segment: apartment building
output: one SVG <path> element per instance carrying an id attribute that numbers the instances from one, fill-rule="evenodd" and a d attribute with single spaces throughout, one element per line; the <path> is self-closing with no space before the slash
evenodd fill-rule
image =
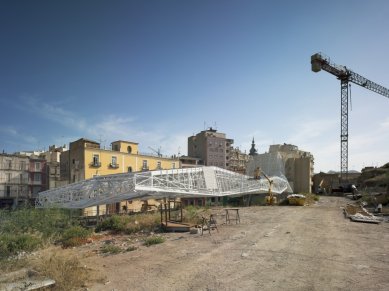
<path id="1" fill-rule="evenodd" d="M 243 174 L 246 174 L 246 170 L 247 164 L 248 163 L 250 159 L 250 155 L 247 154 L 242 152 L 238 147 L 236 148 L 231 147 L 229 152 L 228 161 L 228 166 L 227 168 L 228 170 Z"/>
<path id="2" fill-rule="evenodd" d="M 200 163 L 206 166 L 215 166 L 227 169 L 229 165 L 230 151 L 234 140 L 226 138 L 226 133 L 221 133 L 211 127 L 208 129 L 188 138 L 188 156 L 191 157 L 200 159 Z"/>
<path id="3" fill-rule="evenodd" d="M 40 191 L 48 190 L 47 179 L 47 169 L 45 160 L 33 154 L 29 155 L 13 154 L 8 154 L 4 153 L 0 155 L 0 207 L 8 207 L 15 206 L 21 203 L 33 203 L 34 199 Z"/>
<path id="4" fill-rule="evenodd" d="M 48 183 L 47 181 L 48 187 L 49 189 L 53 189 L 64 185 L 64 182 L 61 181 L 60 170 L 60 157 L 63 152 L 67 151 L 67 149 L 65 145 L 64 146 L 60 146 L 58 147 L 54 145 L 50 145 L 52 146 L 49 146 L 49 150 L 44 152 L 39 155 L 42 158 L 46 160 L 47 170 L 47 177 Z"/>
<path id="5" fill-rule="evenodd" d="M 178 157 L 169 157 L 158 154 L 143 154 L 139 152 L 138 143 L 129 141 L 120 140 L 111 143 L 111 149 L 107 149 L 101 148 L 100 143 L 88 139 L 82 138 L 69 144 L 69 150 L 62 152 L 60 158 L 60 170 L 61 180 L 65 183 L 73 183 L 99 176 L 131 172 L 136 172 L 180 168 L 180 162 Z M 138 203 L 146 204 L 147 208 L 151 205 L 157 205 L 157 201 L 149 201 L 142 202 L 136 201 L 131 201 L 130 205 L 121 203 L 113 205 L 103 205 L 99 207 L 100 213 L 109 212 L 117 212 L 124 207 L 132 211 L 139 211 L 142 205 Z M 95 208 L 85 209 L 91 212 L 96 211 Z"/>

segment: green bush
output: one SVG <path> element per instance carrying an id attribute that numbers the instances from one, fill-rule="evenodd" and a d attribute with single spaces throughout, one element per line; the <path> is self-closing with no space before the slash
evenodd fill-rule
<path id="1" fill-rule="evenodd" d="M 128 216 L 114 215 L 108 218 L 101 223 L 96 227 L 96 232 L 107 230 L 117 233 L 124 233 L 129 234 L 140 231 L 153 231 L 156 227 L 160 225 L 160 218 L 158 213 L 152 213 L 150 214 L 140 214 Z"/>
<path id="2" fill-rule="evenodd" d="M 117 254 L 123 251 L 122 250 L 120 247 L 119 247 L 115 245 L 109 244 L 105 244 L 107 245 L 103 245 L 101 249 L 101 252 L 107 254 Z"/>
<path id="3" fill-rule="evenodd" d="M 137 250 L 137 247 L 133 246 L 129 246 L 126 250 L 128 252 Z"/>
<path id="4" fill-rule="evenodd" d="M 76 223 L 75 219 L 73 219 L 71 210 L 59 209 L 46 209 L 24 208 L 13 210 L 14 211 L 0 211 L 0 233 L 11 233 L 13 234 L 18 233 L 22 234 L 27 233 L 34 233 L 39 232 L 44 240 L 56 239 L 60 237 L 64 229 Z"/>
<path id="5" fill-rule="evenodd" d="M 126 230 L 126 226 L 130 220 L 128 215 L 127 216 L 114 215 L 110 217 L 101 222 L 96 228 L 96 232 L 107 230 L 109 230 L 113 232 L 123 232 Z"/>
<path id="6" fill-rule="evenodd" d="M 147 246 L 149 246 L 162 243 L 165 241 L 165 238 L 164 238 L 160 236 L 153 236 L 148 238 L 147 237 L 144 241 L 144 245 Z"/>
<path id="7" fill-rule="evenodd" d="M 74 226 L 65 230 L 62 236 L 61 242 L 63 247 L 73 247 L 81 245 L 87 242 L 88 237 L 92 234 L 92 231 L 84 228 L 80 226 Z"/>
<path id="8" fill-rule="evenodd" d="M 11 256 L 16 255 L 21 252 L 30 252 L 35 250 L 39 248 L 43 243 L 41 238 L 34 235 L 28 234 L 2 234 L 0 237 L 0 260 Z"/>

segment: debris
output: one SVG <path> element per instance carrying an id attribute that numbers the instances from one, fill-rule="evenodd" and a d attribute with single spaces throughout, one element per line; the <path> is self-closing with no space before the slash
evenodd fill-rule
<path id="1" fill-rule="evenodd" d="M 247 257 L 250 255 L 247 253 L 243 252 L 241 255 L 241 257 Z"/>
<path id="2" fill-rule="evenodd" d="M 346 217 L 351 219 L 352 221 L 357 222 L 378 223 L 380 223 L 382 220 L 379 218 L 370 213 L 361 205 L 347 204 L 345 208 L 343 208 Z"/>
<path id="3" fill-rule="evenodd" d="M 306 198 L 305 195 L 299 194 L 290 194 L 292 195 L 288 195 L 287 198 L 290 205 L 303 206 L 304 206 Z"/>
<path id="4" fill-rule="evenodd" d="M 48 278 L 44 278 L 40 277 L 36 271 L 25 269 L 21 269 L 21 270 L 2 275 L 0 278 L 0 290 L 36 290 L 45 287 L 51 286 L 55 284 L 54 280 Z"/>

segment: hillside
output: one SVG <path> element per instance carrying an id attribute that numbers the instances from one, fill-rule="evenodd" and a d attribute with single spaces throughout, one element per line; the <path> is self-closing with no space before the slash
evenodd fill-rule
<path id="1" fill-rule="evenodd" d="M 381 167 L 368 167 L 363 169 L 361 175 L 358 180 L 358 182 L 360 189 L 369 188 L 374 188 L 380 191 L 384 191 L 386 190 L 389 194 L 389 163 L 387 163 Z"/>

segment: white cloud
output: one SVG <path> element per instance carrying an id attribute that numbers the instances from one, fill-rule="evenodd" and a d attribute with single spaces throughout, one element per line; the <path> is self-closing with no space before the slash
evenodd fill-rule
<path id="1" fill-rule="evenodd" d="M 29 134 L 24 133 L 14 127 L 10 126 L 0 126 L 0 132 L 1 136 L 4 136 L 4 138 L 0 138 L 5 142 L 6 140 L 6 143 L 15 145 L 19 148 L 17 149 L 27 148 L 27 149 L 32 145 L 36 146 L 38 143 L 38 139 L 35 137 Z"/>
<path id="2" fill-rule="evenodd" d="M 40 116 L 61 125 L 74 129 L 80 130 L 84 130 L 87 124 L 85 120 L 79 116 L 70 111 L 65 109 L 54 103 L 49 103 L 42 101 L 38 98 L 31 96 L 25 96 L 21 98 L 22 100 L 22 108 L 31 112 L 38 116 Z"/>

